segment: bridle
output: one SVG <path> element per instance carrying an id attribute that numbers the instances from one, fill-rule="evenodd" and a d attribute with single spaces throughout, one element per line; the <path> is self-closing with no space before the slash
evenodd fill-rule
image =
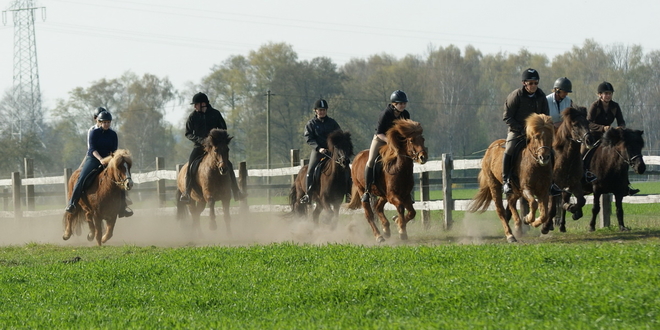
<path id="1" fill-rule="evenodd" d="M 130 170 L 126 161 L 125 162 L 124 160 L 123 165 L 126 171 L 125 170 L 126 175 L 123 180 L 121 179 L 113 182 L 122 189 L 125 190 L 130 190 L 132 186 L 132 180 Z"/>
<path id="2" fill-rule="evenodd" d="M 633 161 L 637 158 L 642 157 L 642 155 L 640 154 L 633 156 L 628 159 L 625 158 L 619 151 L 615 149 L 615 151 L 624 161 L 626 163 L 631 167 L 633 167 Z"/>

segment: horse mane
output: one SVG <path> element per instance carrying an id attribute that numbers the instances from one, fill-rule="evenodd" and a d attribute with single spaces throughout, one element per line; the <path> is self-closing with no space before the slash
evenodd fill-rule
<path id="1" fill-rule="evenodd" d="M 347 131 L 337 130 L 329 134 L 327 139 L 328 147 L 334 158 L 336 154 L 334 151 L 336 149 L 345 150 L 346 155 L 345 156 L 351 158 L 354 154 L 353 145 L 351 139 L 351 133 Z"/>
<path id="2" fill-rule="evenodd" d="M 630 145 L 636 145 L 642 148 L 646 145 L 642 137 L 643 131 L 624 128 L 617 128 L 607 130 L 602 138 L 603 146 L 608 146 L 613 147 L 623 141 Z"/>
<path id="3" fill-rule="evenodd" d="M 125 149 L 118 149 L 115 151 L 110 155 L 103 159 L 108 161 L 107 162 L 109 168 L 116 168 L 125 161 L 130 165 L 128 166 L 132 166 L 132 157 L 129 150 Z"/>
<path id="4" fill-rule="evenodd" d="M 572 122 L 575 118 L 582 117 L 586 117 L 586 108 L 582 106 L 576 107 L 568 107 L 563 110 L 561 114 L 562 119 L 562 123 L 565 122 Z M 560 125 L 557 130 L 557 135 L 564 137 L 567 139 L 571 136 L 572 133 L 570 129 L 570 125 Z"/>
<path id="5" fill-rule="evenodd" d="M 554 135 L 554 124 L 551 117 L 546 115 L 534 113 L 527 117 L 526 122 L 526 134 L 529 138 L 529 136 L 533 136 L 538 133 L 548 132 Z"/>
<path id="6" fill-rule="evenodd" d="M 229 135 L 225 129 L 214 128 L 210 131 L 208 136 L 204 140 L 203 145 L 207 152 L 212 152 L 213 147 L 224 144 L 224 145 L 228 145 L 233 138 L 233 137 Z"/>
<path id="7" fill-rule="evenodd" d="M 394 120 L 394 126 L 388 130 L 386 134 L 388 141 L 386 145 L 381 148 L 380 152 L 382 157 L 382 161 L 385 170 L 389 172 L 394 163 L 394 161 L 399 155 L 401 150 L 406 148 L 406 139 L 412 137 L 422 135 L 423 129 L 420 123 L 407 119 Z"/>

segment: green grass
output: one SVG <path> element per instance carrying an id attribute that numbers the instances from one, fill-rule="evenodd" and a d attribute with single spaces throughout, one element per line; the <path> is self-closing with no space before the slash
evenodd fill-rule
<path id="1" fill-rule="evenodd" d="M 660 327 L 660 251 L 657 244 L 632 242 L 627 244 L 606 243 L 509 245 L 505 244 L 374 247 L 335 245 L 316 246 L 288 244 L 241 247 L 193 247 L 175 248 L 133 247 L 75 248 L 33 244 L 0 248 L 0 323 L 5 328 L 78 328 L 129 329 L 152 328 L 339 329 L 594 329 L 647 329 Z M 75 256 L 82 258 L 78 263 L 63 263 Z"/>

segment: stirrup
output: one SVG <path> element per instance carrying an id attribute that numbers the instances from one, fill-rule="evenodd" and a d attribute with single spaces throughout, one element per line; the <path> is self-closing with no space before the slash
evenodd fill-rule
<path id="1" fill-rule="evenodd" d="M 125 208 L 125 209 L 119 212 L 118 217 L 120 218 L 125 217 L 129 217 L 133 215 L 135 213 L 128 207 Z"/>
<path id="2" fill-rule="evenodd" d="M 560 187 L 553 183 L 550 188 L 550 192 L 551 196 L 559 196 L 561 195 L 563 191 Z"/>
<path id="3" fill-rule="evenodd" d="M 587 170 L 585 173 L 585 180 L 589 183 L 591 183 L 597 180 L 597 176 L 592 172 Z"/>
<path id="4" fill-rule="evenodd" d="M 363 202 L 369 202 L 370 200 L 370 194 L 367 192 L 365 192 L 362 197 L 361 200 Z"/>
<path id="5" fill-rule="evenodd" d="M 306 194 L 304 195 L 300 198 L 300 204 L 308 204 L 310 201 L 310 199 L 308 195 Z"/>
<path id="6" fill-rule="evenodd" d="M 505 180 L 503 185 L 502 188 L 504 194 L 508 195 L 513 193 L 513 189 L 512 188 L 509 180 Z"/>
<path id="7" fill-rule="evenodd" d="M 188 195 L 186 194 L 182 194 L 179 200 L 181 202 L 186 204 L 190 203 L 190 199 Z"/>

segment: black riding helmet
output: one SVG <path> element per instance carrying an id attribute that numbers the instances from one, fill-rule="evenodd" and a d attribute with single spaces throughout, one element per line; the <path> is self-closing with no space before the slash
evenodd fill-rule
<path id="1" fill-rule="evenodd" d="M 558 78 L 555 82 L 553 88 L 555 89 L 562 90 L 566 92 L 571 93 L 572 91 L 572 84 L 570 80 L 566 77 L 562 77 L 564 78 Z"/>
<path id="2" fill-rule="evenodd" d="M 614 89 L 611 83 L 605 81 L 598 85 L 598 92 L 599 94 L 605 92 L 614 92 Z"/>
<path id="3" fill-rule="evenodd" d="M 93 114 L 93 118 L 96 119 L 97 119 L 97 118 L 101 112 L 107 111 L 106 109 L 102 107 L 99 107 L 95 109 Z"/>
<path id="4" fill-rule="evenodd" d="M 314 109 L 328 109 L 328 105 L 327 101 L 323 99 L 320 99 L 316 101 L 314 105 Z"/>
<path id="5" fill-rule="evenodd" d="M 97 118 L 97 121 L 101 122 L 102 121 L 112 121 L 112 115 L 107 111 L 103 111 L 100 113 L 99 114 Z"/>
<path id="6" fill-rule="evenodd" d="M 192 99 L 191 105 L 199 103 L 205 103 L 209 104 L 209 100 L 206 94 L 200 92 L 196 94 L 195 94 Z"/>
<path id="7" fill-rule="evenodd" d="M 522 74 L 522 81 L 532 80 L 536 80 L 539 81 L 540 79 L 539 72 L 532 68 L 527 68 L 529 69 L 524 70 Z"/>
<path id="8" fill-rule="evenodd" d="M 408 101 L 408 99 L 406 93 L 400 90 L 395 90 L 391 95 L 390 99 L 391 103 L 407 103 Z"/>

